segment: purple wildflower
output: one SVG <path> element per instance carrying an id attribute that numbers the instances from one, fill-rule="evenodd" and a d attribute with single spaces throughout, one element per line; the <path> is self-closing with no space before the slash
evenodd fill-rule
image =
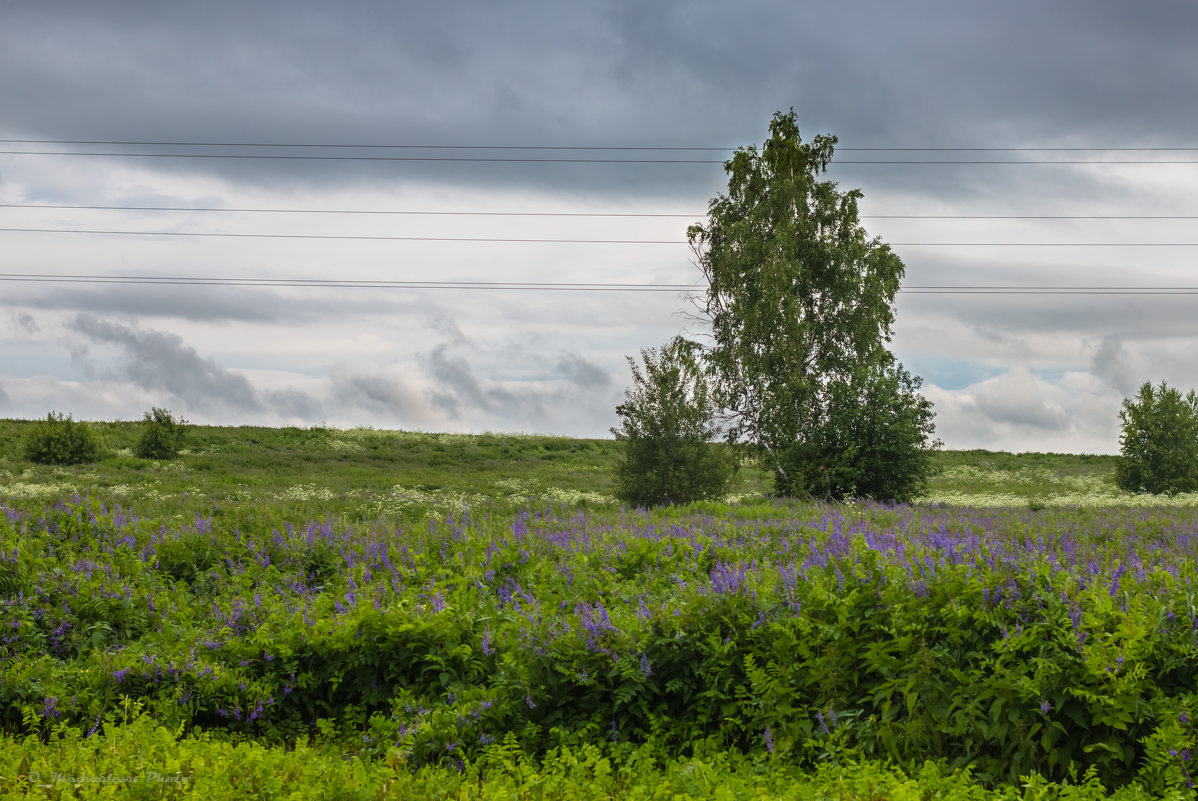
<path id="1" fill-rule="evenodd" d="M 47 719 L 52 718 L 56 718 L 60 716 L 60 712 L 57 707 L 57 697 L 48 697 L 44 699 L 44 704 L 41 713 L 43 717 Z"/>

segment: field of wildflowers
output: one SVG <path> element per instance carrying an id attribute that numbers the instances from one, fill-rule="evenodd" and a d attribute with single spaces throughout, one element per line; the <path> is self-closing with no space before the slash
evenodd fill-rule
<path id="1" fill-rule="evenodd" d="M 466 507 L 412 524 L 330 518 L 290 522 L 140 517 L 136 509 L 76 496 L 49 503 L 28 498 L 0 504 L 0 725 L 7 734 L 53 741 L 68 731 L 85 740 L 118 726 L 115 716 L 130 703 L 167 730 L 291 748 L 311 738 L 371 762 L 401 756 L 405 766 L 466 770 L 500 747 L 533 756 L 589 747 L 645 746 L 670 759 L 728 751 L 803 769 L 873 760 L 917 772 L 928 758 L 995 788 L 1033 774 L 1058 783 L 1090 778 L 1109 789 L 1131 784 L 1153 793 L 1190 787 L 1198 710 L 1198 514 L 1186 508 L 991 509 L 761 502 L 656 510 L 530 506 L 510 514 L 473 513 Z"/>
<path id="2" fill-rule="evenodd" d="M 749 462 L 728 501 L 652 511 L 621 509 L 609 496 L 610 443 L 537 437 L 455 436 L 330 429 L 196 428 L 179 459 L 161 462 L 133 458 L 134 424 L 104 424 L 107 455 L 97 464 L 52 469 L 22 463 L 13 436 L 0 440 L 0 790 L 45 797 L 225 797 L 301 793 L 300 797 L 537 797 L 1122 798 L 1190 797 L 1198 731 L 1198 514 L 1193 497 L 1143 498 L 1113 489 L 1111 458 L 947 452 L 929 498 L 914 506 L 797 503 L 764 498 L 765 473 Z M 134 772 L 183 777 L 186 781 L 136 785 L 66 780 Z M 20 433 L 21 421 L 0 421 L 0 434 Z"/>

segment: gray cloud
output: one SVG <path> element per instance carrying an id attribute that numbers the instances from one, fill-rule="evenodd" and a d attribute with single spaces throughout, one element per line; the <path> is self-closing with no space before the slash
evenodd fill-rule
<path id="1" fill-rule="evenodd" d="M 365 0 L 347 9 L 302 0 L 189 4 L 67 1 L 9 4 L 0 27 L 0 103 L 4 138 L 531 145 L 745 145 L 762 141 L 772 112 L 794 106 L 805 138 L 834 132 L 844 146 L 1190 146 L 1198 105 L 1182 102 L 1198 69 L 1198 5 L 1176 0 L 1141 7 L 1114 0 L 1048 5 L 1031 0 L 984 4 L 815 2 L 784 7 L 758 0 L 739 5 L 716 2 L 561 4 L 522 0 L 506 3 L 402 4 Z M 81 371 L 41 358 L 29 336 L 74 319 L 76 363 L 94 389 L 113 375 L 137 382 L 150 393 L 191 392 L 232 420 L 351 415 L 405 424 L 604 430 L 617 401 L 617 357 L 675 333 L 669 298 L 645 295 L 340 291 L 8 284 L 1 299 L 20 350 L 7 391 L 20 408 L 41 408 L 25 382 L 34 375 L 61 380 L 54 392 L 72 392 Z M 1104 442 L 1117 395 L 1143 363 L 1180 386 L 1194 385 L 1192 316 L 1183 297 L 902 296 L 896 327 L 904 361 L 918 374 L 920 357 L 945 359 L 947 441 L 1043 441 L 1049 424 Z M 234 207 L 409 207 L 699 212 L 727 183 L 719 165 L 527 164 L 0 156 L 2 201 Z M 86 237 L 2 234 L 21 271 L 428 279 L 692 281 L 684 253 L 661 248 L 372 243 Z M 1194 179 L 1189 169 L 964 165 L 849 165 L 872 154 L 840 149 L 829 177 L 865 192 L 864 214 L 1188 214 Z M 909 284 L 1187 284 L 1191 270 L 1185 249 L 917 248 L 902 249 Z M 890 241 L 1189 240 L 1184 224 L 915 222 L 869 219 L 865 226 Z M 395 230 L 440 234 L 673 237 L 644 220 L 395 219 Z M 30 225 L 221 228 L 306 232 L 307 218 L 215 214 L 200 218 L 5 209 Z M 201 355 L 217 326 L 265 376 L 292 375 L 319 395 L 255 385 Z M 367 231 L 366 220 L 310 218 L 321 233 Z M 1088 370 L 1087 379 L 1070 385 L 1041 377 Z M 187 343 L 161 330 L 187 320 Z M 387 233 L 392 218 L 374 218 L 369 231 Z M 653 155 L 584 151 L 561 156 Z M 997 152 L 977 158 L 1038 157 Z"/>
<path id="2" fill-rule="evenodd" d="M 2 386 L 0 386 L 0 407 L 6 407 L 10 405 L 10 399 L 8 395 Z"/>
<path id="3" fill-rule="evenodd" d="M 1105 381 L 1087 373 L 1067 373 L 1053 380 L 1037 377 L 1018 367 L 999 376 L 956 390 L 947 390 L 934 385 L 925 385 L 925 395 L 935 404 L 937 435 L 953 448 L 984 448 L 1008 451 L 1110 453 L 1118 451 L 1117 416 L 1119 397 Z"/>
<path id="4" fill-rule="evenodd" d="M 93 314 L 110 314 L 181 319 L 204 322 L 237 322 L 297 325 L 335 313 L 360 317 L 395 313 L 395 300 L 364 292 L 333 293 L 317 290 L 304 290 L 286 294 L 263 287 L 200 287 L 120 285 L 107 287 L 58 289 L 54 291 L 28 290 L 10 295 L 7 302 L 17 305 L 47 310 L 74 311 Z M 32 317 L 26 314 L 30 324 L 37 325 Z"/>
<path id="5" fill-rule="evenodd" d="M 1131 397 L 1137 388 L 1143 381 L 1144 370 L 1134 362 L 1130 353 L 1122 341 L 1113 337 L 1105 337 L 1095 351 L 1091 363 L 1091 372 L 1107 381 L 1125 397 Z"/>
<path id="6" fill-rule="evenodd" d="M 12 314 L 12 325 L 15 330 L 30 334 L 38 333 L 40 329 L 34 317 L 26 312 L 18 312 L 14 311 Z"/>
<path id="7" fill-rule="evenodd" d="M 611 377 L 599 366 L 574 353 L 567 353 L 557 362 L 557 370 L 566 377 L 568 381 L 581 388 L 585 389 L 606 388 L 613 384 Z"/>
<path id="8" fill-rule="evenodd" d="M 366 374 L 340 369 L 334 372 L 331 382 L 335 401 L 341 406 L 360 409 L 373 414 L 381 414 L 390 422 L 410 425 L 422 425 L 430 423 L 434 418 L 422 393 L 401 377 L 394 377 L 377 374 Z"/>
<path id="9" fill-rule="evenodd" d="M 453 417 L 459 416 L 466 407 L 494 414 L 506 420 L 521 419 L 535 419 L 543 410 L 541 397 L 532 392 L 515 392 L 500 386 L 485 387 L 475 375 L 473 367 L 464 357 L 448 355 L 448 345 L 442 344 L 433 348 L 427 358 L 428 372 L 438 385 L 432 392 L 433 399 Z"/>
<path id="10" fill-rule="evenodd" d="M 261 393 L 263 403 L 285 417 L 296 418 L 309 422 L 314 422 L 321 419 L 324 415 L 324 406 L 308 394 L 292 388 L 278 390 L 266 390 Z"/>
<path id="11" fill-rule="evenodd" d="M 1090 144 L 1089 140 L 1179 142 L 1198 125 L 1198 108 L 1175 99 L 1187 96 L 1198 58 L 1186 33 L 1198 25 L 1197 8 L 1179 0 L 1134 9 L 1114 1 L 1087 4 L 1085 11 L 1024 0 L 1000 4 L 886 3 L 729 6 L 721 3 L 649 4 L 629 0 L 599 5 L 548 6 L 540 2 L 444 5 L 363 3 L 356 13 L 319 4 L 218 2 L 151 7 L 136 2 L 30 4 L 10 9 L 0 39 L 0 96 L 25 135 L 78 138 L 80 119 L 88 119 L 87 134 L 99 138 L 362 142 L 396 141 L 467 144 L 746 144 L 761 140 L 770 112 L 795 105 L 807 133 L 836 132 L 845 144 Z M 320 184 L 407 181 L 428 178 L 460 184 L 557 187 L 571 192 L 693 193 L 719 184 L 719 168 L 640 165 L 381 164 L 156 160 L 159 169 L 214 173 L 236 178 Z M 869 168 L 880 184 L 909 184 L 929 170 Z M 968 185 L 959 168 L 940 168 L 953 174 L 948 191 Z M 994 167 L 971 171 L 989 183 Z M 69 13 L 71 26 L 51 24 Z"/>
<path id="12" fill-rule="evenodd" d="M 178 398 L 190 408 L 203 409 L 221 406 L 238 411 L 255 412 L 263 408 L 253 388 L 245 377 L 229 371 L 210 358 L 203 358 L 177 335 L 153 330 L 145 330 L 99 319 L 89 315 L 79 314 L 68 324 L 69 328 L 86 336 L 93 342 L 115 345 L 123 351 L 125 359 L 117 374 L 147 390 L 165 391 Z"/>

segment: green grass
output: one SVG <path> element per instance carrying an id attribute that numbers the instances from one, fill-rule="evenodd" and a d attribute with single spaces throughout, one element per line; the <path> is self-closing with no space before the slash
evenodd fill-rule
<path id="1" fill-rule="evenodd" d="M 0 495 L 31 498 L 90 493 L 106 500 L 134 503 L 148 513 L 187 513 L 249 502 L 288 501 L 296 513 L 336 513 L 358 518 L 413 514 L 428 507 L 493 505 L 502 511 L 538 498 L 557 503 L 613 504 L 613 468 L 618 454 L 616 441 L 515 434 L 460 435 L 362 429 L 188 426 L 184 449 L 176 460 L 161 462 L 133 457 L 132 449 L 140 433 L 142 423 L 122 422 L 94 424 L 104 443 L 106 456 L 94 464 L 65 467 L 34 465 L 21 458 L 21 444 L 33 422 L 0 419 L 0 481 L 7 485 Z M 742 469 L 732 490 L 735 495 L 762 495 L 769 484 L 765 472 L 752 465 Z"/>
<path id="2" fill-rule="evenodd" d="M 22 459 L 22 442 L 35 422 L 0 419 L 0 495 L 11 498 L 53 498 L 78 492 L 95 496 L 107 502 L 135 504 L 143 513 L 192 515 L 250 505 L 286 502 L 295 514 L 339 514 L 355 519 L 422 516 L 431 510 L 468 506 L 505 512 L 533 501 L 588 505 L 613 504 L 613 467 L 619 455 L 615 440 L 515 434 L 445 434 L 365 429 L 189 426 L 183 452 L 175 460 L 159 462 L 135 457 L 132 451 L 142 429 L 142 422 L 93 423 L 105 447 L 105 456 L 97 463 L 68 467 L 37 466 Z M 1000 452 L 971 450 L 936 453 L 936 471 L 921 502 L 977 506 L 1198 505 L 1198 494 L 1153 497 L 1122 492 L 1113 483 L 1116 456 Z M 729 500 L 766 497 L 771 490 L 770 472 L 759 462 L 745 459 L 730 491 Z"/>

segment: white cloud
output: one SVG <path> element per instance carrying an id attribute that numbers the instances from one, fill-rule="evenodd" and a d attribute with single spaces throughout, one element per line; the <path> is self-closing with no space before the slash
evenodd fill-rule
<path id="1" fill-rule="evenodd" d="M 1038 377 L 1021 367 L 1015 367 L 1000 375 L 954 391 L 927 384 L 923 393 L 935 406 L 937 434 L 950 449 L 980 448 L 1005 451 L 1027 451 L 1113 453 L 1118 451 L 1118 413 L 1121 397 L 1106 381 L 1089 373 L 1067 372 L 1054 381 Z"/>

